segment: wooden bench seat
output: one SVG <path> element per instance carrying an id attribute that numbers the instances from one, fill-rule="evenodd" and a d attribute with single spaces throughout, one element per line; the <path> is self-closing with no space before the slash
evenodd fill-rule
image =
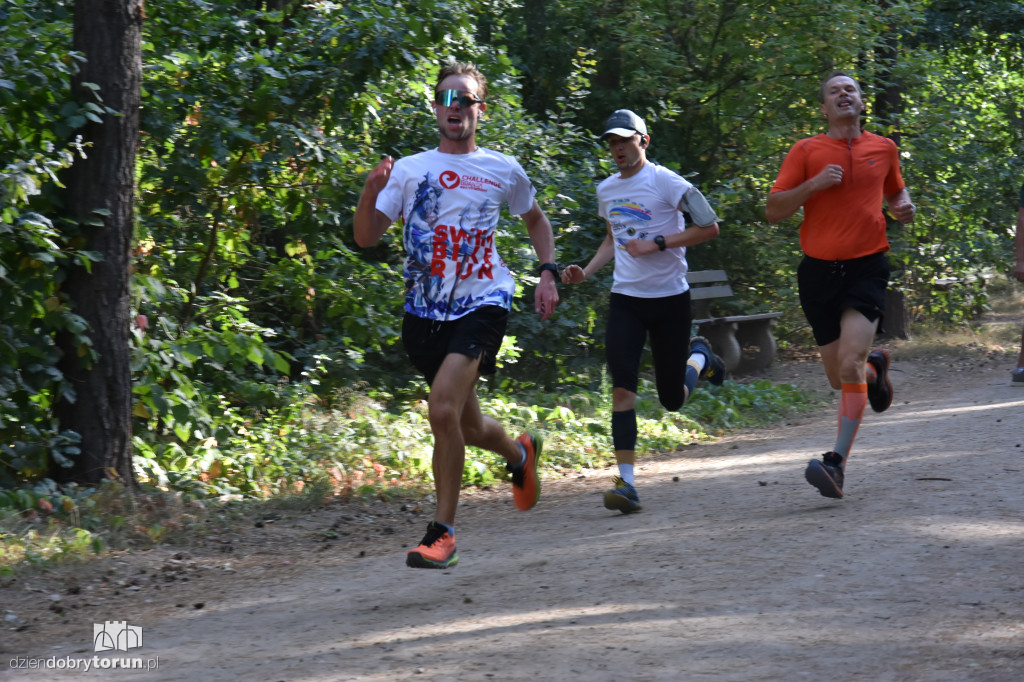
<path id="1" fill-rule="evenodd" d="M 711 300 L 734 296 L 725 271 L 721 270 L 688 272 L 687 279 L 690 285 L 694 319 L 693 324 L 699 334 L 711 342 L 714 352 L 721 357 L 728 373 L 743 374 L 767 368 L 773 361 L 777 351 L 777 344 L 771 329 L 782 312 L 774 312 L 746 315 L 714 316 L 709 313 Z"/>

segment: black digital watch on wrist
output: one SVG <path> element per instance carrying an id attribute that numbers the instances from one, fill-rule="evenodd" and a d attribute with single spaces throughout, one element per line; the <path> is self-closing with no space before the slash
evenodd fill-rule
<path id="1" fill-rule="evenodd" d="M 660 235 L 656 235 L 653 240 L 656 245 L 657 245 L 659 250 L 662 251 L 666 250 L 666 242 L 664 236 Z"/>
<path id="2" fill-rule="evenodd" d="M 544 263 L 539 266 L 538 271 L 538 275 L 544 271 L 548 271 L 552 273 L 557 283 L 560 276 L 559 268 L 556 263 Z"/>

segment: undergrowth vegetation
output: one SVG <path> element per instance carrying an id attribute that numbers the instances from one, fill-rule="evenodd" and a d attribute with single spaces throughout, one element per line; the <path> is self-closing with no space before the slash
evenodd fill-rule
<path id="1" fill-rule="evenodd" d="M 131 496 L 121 482 L 109 481 L 97 488 L 58 485 L 47 479 L 32 486 L 0 492 L 0 571 L 9 571 L 19 562 L 37 563 L 87 557 L 108 548 L 138 543 L 160 543 L 195 532 L 212 511 L 222 514 L 260 504 L 315 507 L 327 498 L 422 496 L 430 491 L 432 441 L 423 398 L 415 395 L 393 396 L 362 388 L 337 396 L 332 406 L 324 406 L 312 394 L 294 397 L 289 405 L 266 413 L 258 420 L 238 418 L 236 433 L 222 443 L 210 438 L 191 449 L 157 450 L 136 437 L 136 473 L 142 492 Z M 819 405 L 822 399 L 789 385 L 761 380 L 746 384 L 728 381 L 721 387 L 703 386 L 679 413 L 666 413 L 653 397 L 654 388 L 645 382 L 637 405 L 639 454 L 669 451 L 712 439 L 732 429 L 766 424 Z M 544 477 L 612 464 L 609 390 L 605 387 L 548 394 L 537 391 L 507 395 L 490 394 L 486 385 L 481 392 L 481 407 L 513 433 L 531 429 L 544 440 Z M 463 476 L 464 485 L 487 487 L 507 479 L 503 460 L 495 454 L 470 447 Z"/>

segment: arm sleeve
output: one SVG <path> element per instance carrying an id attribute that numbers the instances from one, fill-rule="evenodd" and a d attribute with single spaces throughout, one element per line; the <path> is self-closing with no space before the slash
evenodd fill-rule
<path id="1" fill-rule="evenodd" d="M 536 190 L 518 161 L 512 160 L 511 179 L 507 201 L 509 212 L 513 215 L 521 215 L 531 210 L 533 206 Z"/>
<path id="2" fill-rule="evenodd" d="M 884 186 L 884 192 L 886 196 L 898 193 L 905 188 L 905 184 L 902 178 L 899 159 L 899 152 L 894 142 L 887 140 L 892 146 L 890 168 Z"/>
<path id="3" fill-rule="evenodd" d="M 715 212 L 707 201 L 703 194 L 695 187 L 691 186 L 683 196 L 679 204 L 679 208 L 689 214 L 694 225 L 701 227 L 711 225 L 719 220 Z"/>
<path id="4" fill-rule="evenodd" d="M 807 178 L 802 150 L 804 146 L 799 142 L 792 146 L 783 161 L 776 179 L 770 191 L 772 193 L 794 189 L 803 183 Z"/>

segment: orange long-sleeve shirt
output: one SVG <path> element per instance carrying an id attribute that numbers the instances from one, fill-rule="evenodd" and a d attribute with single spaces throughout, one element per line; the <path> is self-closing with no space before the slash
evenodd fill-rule
<path id="1" fill-rule="evenodd" d="M 787 153 L 771 193 L 793 189 L 819 173 L 829 164 L 837 164 L 843 167 L 842 184 L 815 193 L 804 205 L 804 218 L 800 228 L 801 247 L 806 255 L 823 260 L 846 260 L 887 251 L 886 222 L 882 211 L 883 197 L 895 194 L 905 187 L 900 171 L 898 148 L 890 139 L 864 131 L 859 137 L 850 139 L 834 139 L 822 134 L 798 141 Z"/>

